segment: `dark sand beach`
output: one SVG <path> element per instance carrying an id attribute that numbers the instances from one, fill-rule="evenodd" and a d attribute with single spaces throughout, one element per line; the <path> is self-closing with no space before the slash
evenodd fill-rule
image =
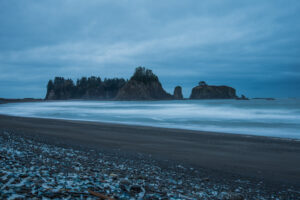
<path id="1" fill-rule="evenodd" d="M 133 163 L 146 162 L 155 162 L 161 169 L 168 168 L 172 172 L 179 166 L 185 169 L 191 169 L 182 173 L 186 176 L 197 177 L 198 183 L 205 180 L 207 186 L 216 185 L 228 185 L 227 190 L 223 188 L 214 193 L 215 199 L 219 199 L 222 191 L 229 193 L 233 192 L 242 193 L 245 199 L 259 198 L 258 194 L 265 198 L 275 197 L 279 199 L 296 199 L 299 194 L 300 182 L 300 141 L 294 140 L 267 137 L 195 131 L 138 126 L 91 122 L 49 119 L 15 117 L 0 115 L 0 127 L 1 135 L 8 134 L 13 138 L 17 137 L 36 142 L 40 144 L 51 145 L 61 148 L 70 148 L 85 152 L 90 150 L 113 156 L 119 162 L 123 159 L 130 159 Z M 199 197 L 193 193 L 191 200 Z M 241 187 L 245 189 L 235 189 Z"/>

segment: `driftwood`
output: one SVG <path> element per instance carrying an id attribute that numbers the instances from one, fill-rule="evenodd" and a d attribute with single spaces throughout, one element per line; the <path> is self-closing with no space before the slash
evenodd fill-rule
<path id="1" fill-rule="evenodd" d="M 97 192 L 89 190 L 88 189 L 88 193 L 71 191 L 72 190 L 65 189 L 61 189 L 57 192 L 54 193 L 68 193 L 82 195 L 88 195 L 89 192 L 90 196 L 91 195 L 98 197 L 102 200 L 116 200 L 113 198 L 111 198 L 107 196 Z M 52 190 L 54 189 L 52 188 L 48 188 L 47 191 Z"/>
<path id="2" fill-rule="evenodd" d="M 100 198 L 102 200 L 102 199 L 105 200 L 116 200 L 100 193 L 89 190 L 88 191 L 89 193 Z"/>

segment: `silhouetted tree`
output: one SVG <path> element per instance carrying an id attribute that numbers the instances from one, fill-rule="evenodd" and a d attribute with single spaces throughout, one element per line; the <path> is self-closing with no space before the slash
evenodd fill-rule
<path id="1" fill-rule="evenodd" d="M 139 67 L 136 68 L 134 74 L 131 78 L 131 80 L 134 80 L 144 82 L 144 83 L 154 81 L 158 81 L 158 77 L 152 72 L 152 70 L 147 69 L 144 67 L 139 66 Z"/>
<path id="2" fill-rule="evenodd" d="M 50 92 L 52 90 L 54 93 L 56 98 L 59 99 L 67 99 L 72 97 L 75 91 L 75 87 L 73 81 L 70 79 L 65 80 L 63 77 L 55 77 L 54 82 L 53 84 L 52 81 L 49 81 L 48 86 L 48 92 Z"/>
<path id="3" fill-rule="evenodd" d="M 47 85 L 47 90 L 46 99 L 49 99 L 50 92 L 55 95 L 51 95 L 51 99 L 66 99 L 83 98 L 106 99 L 113 99 L 117 94 L 120 89 L 128 82 L 121 78 L 105 79 L 103 82 L 100 77 L 90 76 L 92 77 L 83 77 L 77 80 L 75 86 L 71 79 L 65 79 L 62 77 L 54 77 L 54 81 L 50 80 Z"/>
<path id="4" fill-rule="evenodd" d="M 85 93 L 87 90 L 87 79 L 86 77 L 82 77 L 82 78 L 77 80 L 76 85 L 76 96 L 78 97 L 82 97 Z"/>
<path id="5" fill-rule="evenodd" d="M 54 87 L 53 81 L 51 80 L 49 80 L 47 86 L 47 88 L 46 99 L 50 98 L 49 97 L 50 92 L 53 91 Z"/>
<path id="6" fill-rule="evenodd" d="M 52 90 L 54 87 L 53 81 L 51 80 L 49 80 L 47 86 L 47 90 Z"/>
<path id="7" fill-rule="evenodd" d="M 199 86 L 207 86 L 207 85 L 205 81 L 200 81 L 199 84 Z"/>

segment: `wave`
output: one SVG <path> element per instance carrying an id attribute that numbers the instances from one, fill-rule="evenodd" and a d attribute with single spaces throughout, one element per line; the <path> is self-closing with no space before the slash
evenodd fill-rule
<path id="1" fill-rule="evenodd" d="M 262 100 L 240 101 L 231 100 L 181 101 L 142 101 L 138 102 L 134 101 L 127 102 L 109 101 L 69 101 L 47 102 L 22 103 L 4 104 L 0 106 L 0 113 L 4 114 L 20 116 L 53 118 L 95 121 L 109 122 L 174 128 L 178 128 L 209 131 L 271 136 L 277 137 L 300 138 L 300 100 L 296 99 L 292 100 L 286 100 L 266 101 Z"/>

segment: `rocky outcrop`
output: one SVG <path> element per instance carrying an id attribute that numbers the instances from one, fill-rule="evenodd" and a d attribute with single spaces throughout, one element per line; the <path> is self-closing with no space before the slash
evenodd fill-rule
<path id="1" fill-rule="evenodd" d="M 95 77 L 93 76 L 88 78 L 84 77 L 77 80 L 76 85 L 74 83 L 71 79 L 65 79 L 62 77 L 55 77 L 54 81 L 50 80 L 47 86 L 47 93 L 45 99 L 48 100 L 55 100 L 78 99 L 96 99 L 103 100 L 114 99 L 121 88 L 125 85 L 126 81 L 123 79 L 113 78 L 115 79 L 105 79 L 103 82 L 100 77 Z"/>
<path id="2" fill-rule="evenodd" d="M 236 90 L 234 88 L 226 86 L 217 86 L 207 85 L 204 81 L 200 82 L 198 86 L 194 87 L 190 96 L 190 99 L 235 99 L 237 98 L 236 94 Z"/>
<path id="3" fill-rule="evenodd" d="M 102 81 L 100 77 L 95 77 L 93 76 L 88 78 L 84 77 L 77 80 L 76 84 L 70 79 L 66 79 L 62 77 L 57 77 L 53 80 L 49 80 L 47 87 L 47 93 L 45 99 L 50 100 L 84 99 L 103 100 L 170 100 L 174 99 L 179 100 L 183 100 L 182 89 L 180 86 L 175 87 L 173 95 L 166 92 L 163 88 L 157 76 L 150 70 L 143 67 L 137 67 L 134 74 L 129 80 L 125 81 L 123 78 L 105 79 Z M 207 85 L 204 81 L 200 81 L 198 86 L 194 87 L 190 96 L 190 99 L 229 99 L 248 100 L 248 98 L 243 95 L 241 97 L 237 97 L 235 88 L 225 86 L 217 86 Z"/>
<path id="4" fill-rule="evenodd" d="M 137 67 L 134 74 L 126 84 L 121 88 L 116 97 L 115 100 L 164 100 L 173 99 L 173 96 L 169 94 L 163 89 L 161 84 L 159 81 L 158 77 L 150 70 L 143 67 Z"/>
<path id="5" fill-rule="evenodd" d="M 182 88 L 180 86 L 176 86 L 174 90 L 173 97 L 174 95 L 174 99 L 178 100 L 182 100 L 183 98 L 182 92 Z"/>
<path id="6" fill-rule="evenodd" d="M 250 99 L 245 96 L 245 95 L 241 95 L 241 97 L 238 97 L 235 99 L 240 100 L 248 100 Z"/>

